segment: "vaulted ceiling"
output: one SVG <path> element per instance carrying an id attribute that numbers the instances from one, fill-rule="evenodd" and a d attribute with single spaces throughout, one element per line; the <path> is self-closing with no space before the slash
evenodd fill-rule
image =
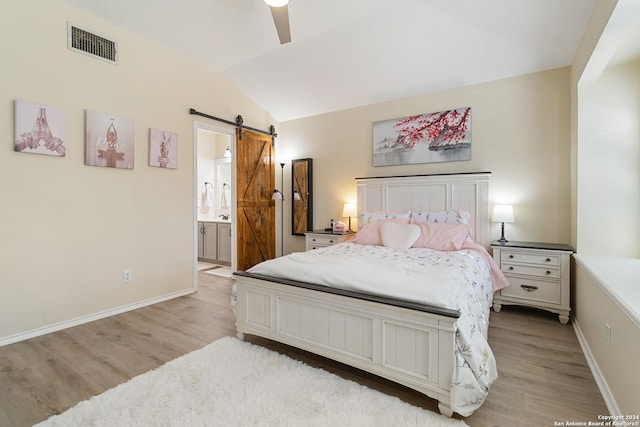
<path id="1" fill-rule="evenodd" d="M 284 121 L 411 96 L 571 65 L 596 0 L 292 0 L 288 6 L 292 42 L 280 45 L 269 7 L 261 0 L 62 0 L 122 28 L 175 50 L 218 71 L 279 121 Z"/>

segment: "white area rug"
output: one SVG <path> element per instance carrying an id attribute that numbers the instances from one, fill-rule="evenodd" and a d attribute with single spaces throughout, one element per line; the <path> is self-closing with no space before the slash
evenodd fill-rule
<path id="1" fill-rule="evenodd" d="M 232 272 L 231 268 L 227 267 L 218 267 L 220 268 L 215 268 L 204 271 L 205 273 L 222 276 L 226 277 L 230 277 L 232 276 Z"/>
<path id="2" fill-rule="evenodd" d="M 435 426 L 467 426 L 464 422 L 452 419 L 412 406 L 398 399 L 373 390 L 320 369 L 314 368 L 273 351 L 229 337 L 225 337 L 201 349 L 188 354 L 79 404 L 62 414 L 50 418 L 37 426 L 190 426 Z"/>

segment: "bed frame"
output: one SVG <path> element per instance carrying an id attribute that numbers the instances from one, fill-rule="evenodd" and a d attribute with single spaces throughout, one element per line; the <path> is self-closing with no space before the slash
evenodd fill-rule
<path id="1" fill-rule="evenodd" d="M 442 414 L 449 416 L 453 413 L 450 404 L 450 385 L 454 362 L 454 331 L 459 312 L 426 305 L 411 303 L 298 282 L 283 280 L 236 271 L 236 320 L 237 335 L 241 340 L 247 334 L 259 336 L 303 349 L 366 371 L 414 389 L 438 401 L 438 408 Z M 478 173 L 369 178 L 357 178 L 358 213 L 367 212 L 415 211 L 420 212 L 462 209 L 471 212 L 471 226 L 476 242 L 489 247 L 489 192 L 490 172 Z"/>

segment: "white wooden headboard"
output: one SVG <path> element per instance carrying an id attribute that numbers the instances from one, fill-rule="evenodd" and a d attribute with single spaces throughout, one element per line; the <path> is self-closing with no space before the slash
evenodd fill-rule
<path id="1" fill-rule="evenodd" d="M 490 207 L 490 172 L 450 174 L 390 177 L 356 178 L 357 185 L 358 217 L 364 212 L 400 212 L 405 211 L 422 212 L 452 210 L 465 210 L 471 213 L 471 226 L 476 242 L 488 248 L 491 242 L 489 217 Z"/>

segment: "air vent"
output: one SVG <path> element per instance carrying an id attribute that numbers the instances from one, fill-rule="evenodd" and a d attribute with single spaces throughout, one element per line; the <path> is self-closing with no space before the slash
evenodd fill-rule
<path id="1" fill-rule="evenodd" d="M 117 64 L 117 42 L 106 38 L 74 25 L 68 22 L 68 48 L 80 52 L 99 58 L 112 63 Z"/>

